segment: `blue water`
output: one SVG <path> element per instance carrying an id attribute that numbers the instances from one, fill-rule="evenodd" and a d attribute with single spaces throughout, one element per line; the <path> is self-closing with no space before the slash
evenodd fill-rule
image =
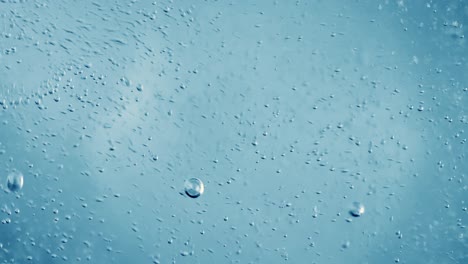
<path id="1" fill-rule="evenodd" d="M 4 0 L 0 2 L 0 250 L 0 263 L 365 263 L 468 263 L 468 162 L 468 49 L 467 45 L 468 1 L 311 1 L 57 1 Z M 186 195 L 186 180 L 198 177 L 205 185 L 199 197 Z M 6 182 L 11 173 L 22 173 L 24 182 L 17 177 L 14 188 Z"/>

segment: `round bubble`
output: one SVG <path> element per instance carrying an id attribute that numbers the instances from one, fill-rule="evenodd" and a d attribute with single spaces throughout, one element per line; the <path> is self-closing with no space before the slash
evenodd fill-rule
<path id="1" fill-rule="evenodd" d="M 350 211 L 349 210 L 350 215 L 355 216 L 353 217 L 358 217 L 362 216 L 365 212 L 365 208 L 363 204 L 358 202 L 354 202 Z"/>
<path id="2" fill-rule="evenodd" d="M 11 172 L 7 177 L 7 186 L 10 191 L 15 192 L 16 192 L 22 189 L 23 188 L 24 180 L 23 174 L 19 172 L 15 171 L 13 172 Z"/>
<path id="3" fill-rule="evenodd" d="M 204 185 L 202 181 L 200 179 L 196 178 L 193 178 L 186 180 L 184 185 L 185 187 L 185 192 L 188 196 L 192 198 L 196 198 L 200 196 L 204 193 Z"/>

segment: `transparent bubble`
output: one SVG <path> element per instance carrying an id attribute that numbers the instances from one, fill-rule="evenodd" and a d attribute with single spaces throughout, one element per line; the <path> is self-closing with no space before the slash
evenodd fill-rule
<path id="1" fill-rule="evenodd" d="M 192 198 L 196 198 L 200 196 L 204 193 L 204 185 L 202 181 L 200 179 L 196 178 L 193 178 L 186 180 L 184 185 L 185 187 L 185 192 L 188 196 Z"/>
<path id="2" fill-rule="evenodd" d="M 350 211 L 349 210 L 350 215 L 355 216 L 353 217 L 358 217 L 362 216 L 365 212 L 365 208 L 363 204 L 358 202 L 354 202 Z"/>
<path id="3" fill-rule="evenodd" d="M 7 186 L 10 191 L 15 192 L 16 192 L 22 189 L 24 182 L 24 178 L 22 173 L 15 171 L 13 172 L 11 172 L 7 177 Z"/>

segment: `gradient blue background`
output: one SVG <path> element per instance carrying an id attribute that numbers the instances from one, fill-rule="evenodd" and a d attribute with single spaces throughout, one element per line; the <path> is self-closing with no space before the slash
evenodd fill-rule
<path id="1" fill-rule="evenodd" d="M 0 0 L 0 156 L 1 188 L 0 263 L 438 263 L 468 263 L 467 217 L 468 60 L 467 36 L 468 1 L 178 1 L 32 1 Z M 193 200 L 183 195 L 184 180 L 198 176 L 205 184 L 205 195 Z M 18 193 L 7 192 L 6 176 L 15 169 L 24 173 L 24 188 Z M 364 203 L 367 212 L 355 219 L 348 212 L 354 201 Z"/>

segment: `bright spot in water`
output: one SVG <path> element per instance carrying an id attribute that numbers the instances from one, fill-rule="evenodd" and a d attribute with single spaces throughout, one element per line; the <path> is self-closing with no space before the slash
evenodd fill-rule
<path id="1" fill-rule="evenodd" d="M 354 216 L 355 217 L 359 217 L 361 216 L 365 213 L 365 209 L 364 205 L 358 202 L 354 202 L 352 206 L 352 209 L 349 211 L 350 215 Z"/>
<path id="2" fill-rule="evenodd" d="M 22 173 L 15 171 L 13 172 L 11 172 L 7 177 L 7 186 L 10 191 L 15 192 L 21 190 L 23 186 L 24 182 L 24 178 L 22 174 Z"/>
<path id="3" fill-rule="evenodd" d="M 188 196 L 192 198 L 196 198 L 203 194 L 204 192 L 204 185 L 202 181 L 200 179 L 196 178 L 193 178 L 186 180 L 184 185 L 185 187 L 185 192 Z"/>

